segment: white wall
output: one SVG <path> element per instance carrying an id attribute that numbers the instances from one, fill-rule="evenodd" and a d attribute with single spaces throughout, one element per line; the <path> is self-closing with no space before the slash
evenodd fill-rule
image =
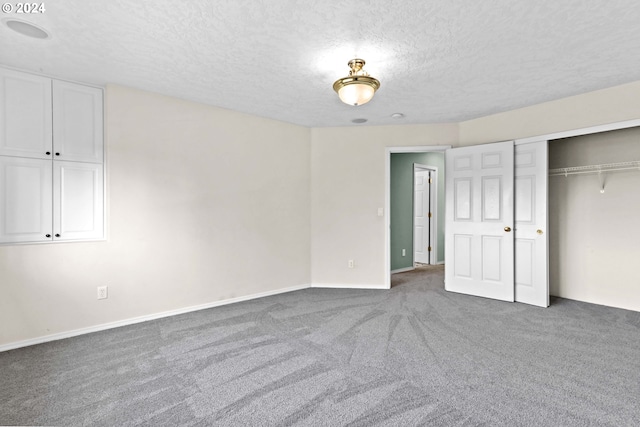
<path id="1" fill-rule="evenodd" d="M 125 319 L 310 283 L 310 129 L 117 86 L 107 86 L 106 93 L 107 172 L 109 190 L 109 234 L 107 242 L 12 246 L 0 246 L 0 345 Z M 100 285 L 109 285 L 109 299 L 97 301 L 95 288 Z"/>
<path id="2" fill-rule="evenodd" d="M 377 216 L 377 209 L 385 206 L 385 147 L 399 146 L 452 145 L 458 141 L 458 126 L 454 124 L 423 125 L 322 128 L 312 130 L 312 194 L 312 285 L 317 286 L 344 286 L 385 287 L 385 219 Z M 348 259 L 355 260 L 355 268 L 348 269 Z"/>
<path id="3" fill-rule="evenodd" d="M 598 175 L 583 175 L 557 176 L 549 178 L 550 284 L 552 294 L 572 299 L 640 311 L 640 269 L 637 264 L 640 259 L 640 227 L 638 221 L 640 210 L 640 170 L 605 173 L 605 193 L 600 193 L 601 185 Z M 621 162 L 640 159 L 640 128 L 628 129 L 554 141 L 549 145 L 550 168 L 556 168 Z"/>

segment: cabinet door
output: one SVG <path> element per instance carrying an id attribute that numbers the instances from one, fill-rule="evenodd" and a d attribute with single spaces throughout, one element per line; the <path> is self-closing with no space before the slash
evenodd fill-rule
<path id="1" fill-rule="evenodd" d="M 16 156 L 34 158 L 51 158 L 52 146 L 52 96 L 51 79 L 10 70 L 0 69 L 0 155 Z"/>
<path id="2" fill-rule="evenodd" d="M 0 156 L 0 243 L 48 241 L 52 239 L 52 162 L 48 160 L 29 159 L 25 158 Z"/>
<path id="3" fill-rule="evenodd" d="M 103 165 L 97 164 L 59 161 L 55 161 L 53 167 L 53 198 L 54 202 L 53 213 L 54 240 L 77 240 L 103 238 L 103 219 L 104 215 L 103 200 Z"/>
<path id="4" fill-rule="evenodd" d="M 55 160 L 102 163 L 103 159 L 103 105 L 101 89 L 61 81 L 53 80 L 53 144 L 55 156 Z"/>

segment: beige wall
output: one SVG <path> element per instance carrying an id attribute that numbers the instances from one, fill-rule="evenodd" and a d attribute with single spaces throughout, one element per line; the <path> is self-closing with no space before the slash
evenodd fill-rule
<path id="1" fill-rule="evenodd" d="M 458 126 L 454 124 L 420 125 L 365 127 L 346 127 L 313 129 L 311 141 L 312 187 L 312 285 L 317 286 L 366 286 L 381 287 L 385 285 L 385 219 L 377 216 L 377 209 L 385 206 L 385 147 L 406 146 L 454 145 L 458 139 Z M 355 260 L 355 268 L 348 269 L 348 259 Z"/>
<path id="2" fill-rule="evenodd" d="M 640 119 L 640 81 L 628 84 L 553 101 L 460 123 L 460 145 L 470 145 L 530 137 L 618 122 L 629 120 Z"/>
<path id="3" fill-rule="evenodd" d="M 640 311 L 640 270 L 637 265 L 640 258 L 640 229 L 638 222 L 640 207 L 640 171 L 636 170 L 605 173 L 605 193 L 600 193 L 601 186 L 598 174 L 588 175 L 555 176 L 549 178 L 550 272 L 551 294 L 567 298 Z M 549 146 L 550 168 L 592 165 L 640 160 L 640 128 L 628 129 L 554 141 Z"/>
<path id="4" fill-rule="evenodd" d="M 0 345 L 125 319 L 310 283 L 310 129 L 117 86 L 107 86 L 106 93 L 107 175 L 109 190 L 109 237 L 107 242 L 11 246 L 0 246 Z M 109 285 L 109 299 L 100 301 L 95 299 L 98 285 Z"/>

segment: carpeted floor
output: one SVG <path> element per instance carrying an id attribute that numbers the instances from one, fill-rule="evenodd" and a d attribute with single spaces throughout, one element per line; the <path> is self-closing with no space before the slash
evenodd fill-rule
<path id="1" fill-rule="evenodd" d="M 391 291 L 310 289 L 178 316 L 46 344 L 0 353 L 0 425 L 82 425 L 349 426 L 477 425 L 532 426 L 640 426 L 640 313 L 554 298 L 551 308 L 543 309 L 444 292 L 442 267 L 435 267 L 394 275 Z"/>

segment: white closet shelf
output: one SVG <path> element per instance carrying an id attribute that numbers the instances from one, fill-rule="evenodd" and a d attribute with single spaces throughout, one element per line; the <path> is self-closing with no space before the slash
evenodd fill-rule
<path id="1" fill-rule="evenodd" d="M 579 174 L 589 174 L 613 171 L 636 170 L 640 170 L 640 161 L 631 161 L 627 162 L 624 162 L 596 165 L 581 166 L 553 169 L 548 170 L 550 176 L 565 176 Z"/>

